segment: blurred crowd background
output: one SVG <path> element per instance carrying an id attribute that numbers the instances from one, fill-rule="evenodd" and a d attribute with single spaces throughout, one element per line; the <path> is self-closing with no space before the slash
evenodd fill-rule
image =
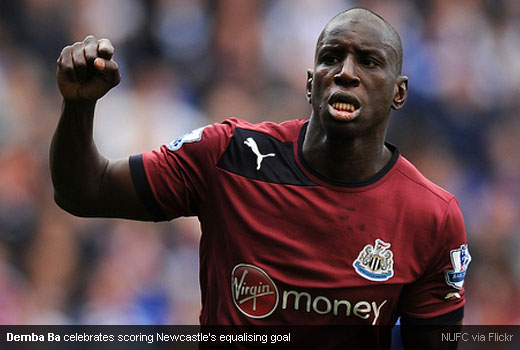
<path id="1" fill-rule="evenodd" d="M 60 210 L 54 203 L 48 165 L 48 148 L 62 105 L 55 81 L 56 60 L 62 48 L 91 34 L 112 39 L 122 74 L 122 83 L 98 103 L 95 138 L 102 153 L 113 158 L 149 151 L 197 127 L 235 116 L 254 122 L 266 120 L 279 121 L 308 116 L 310 109 L 305 98 L 306 69 L 312 67 L 315 41 L 326 22 L 337 13 L 352 6 L 362 6 L 380 13 L 401 33 L 404 46 L 404 72 L 410 79 L 410 95 L 405 109 L 393 114 L 388 138 L 428 177 L 457 196 L 465 216 L 472 262 L 466 284 L 466 324 L 520 324 L 520 117 L 520 0 L 426 0 L 360 1 L 332 0 L 170 0 L 1 0 L 0 6 L 0 324 L 197 324 L 200 305 L 198 286 L 198 251 L 199 227 L 196 219 L 180 219 L 169 223 L 153 224 L 120 220 L 76 218 Z"/>

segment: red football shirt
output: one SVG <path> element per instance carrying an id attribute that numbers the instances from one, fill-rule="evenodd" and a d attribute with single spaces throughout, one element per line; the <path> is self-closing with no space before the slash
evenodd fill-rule
<path id="1" fill-rule="evenodd" d="M 201 324 L 247 324 L 262 325 L 285 324 L 328 325 L 332 324 L 391 325 L 401 316 L 403 323 L 452 323 L 461 319 L 464 302 L 463 280 L 470 260 L 462 215 L 455 197 L 429 181 L 391 145 L 386 145 L 394 154 L 389 164 L 371 179 L 358 183 L 344 183 L 325 178 L 312 169 L 302 158 L 301 150 L 308 120 L 295 120 L 278 124 L 267 122 L 255 125 L 235 118 L 195 130 L 156 151 L 129 158 L 135 186 L 141 199 L 157 221 L 183 216 L 199 216 L 202 232 L 200 250 L 200 275 L 202 302 Z"/>

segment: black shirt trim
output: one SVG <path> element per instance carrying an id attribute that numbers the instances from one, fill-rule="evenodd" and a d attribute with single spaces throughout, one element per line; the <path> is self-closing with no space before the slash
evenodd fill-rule
<path id="1" fill-rule="evenodd" d="M 462 320 L 464 316 L 464 306 L 458 309 L 448 313 L 431 318 L 424 318 L 426 319 L 409 317 L 405 316 L 401 316 L 401 325 L 427 326 L 433 326 L 437 325 L 438 326 L 453 325 Z"/>
<path id="2" fill-rule="evenodd" d="M 309 179 L 298 165 L 295 158 L 294 151 L 294 142 L 283 142 L 272 136 L 260 131 L 241 128 L 235 128 L 234 133 L 225 151 L 220 158 L 217 164 L 217 167 L 243 177 L 276 184 L 285 185 L 308 186 L 317 186 L 315 182 Z M 269 157 L 262 161 L 259 167 L 257 157 L 245 143 L 247 139 L 252 139 L 257 145 L 262 152 L 271 153 L 272 157 Z"/>
<path id="3" fill-rule="evenodd" d="M 385 142 L 386 147 L 392 152 L 392 156 L 390 160 L 380 171 L 370 178 L 366 180 L 358 182 L 346 182 L 329 178 L 321 174 L 311 167 L 304 159 L 302 150 L 303 148 L 303 143 L 308 125 L 307 121 L 301 128 L 298 141 L 298 157 L 301 163 L 307 171 L 320 180 L 335 186 L 354 188 L 366 186 L 373 184 L 382 178 L 391 170 L 398 160 L 400 152 L 396 146 L 390 143 Z"/>
<path id="4" fill-rule="evenodd" d="M 141 154 L 139 155 L 134 155 L 129 157 L 129 163 L 131 174 L 132 180 L 138 196 L 141 202 L 149 212 L 155 222 L 163 221 L 167 221 L 166 217 L 159 206 L 152 192 L 149 184 L 147 179 Z"/>

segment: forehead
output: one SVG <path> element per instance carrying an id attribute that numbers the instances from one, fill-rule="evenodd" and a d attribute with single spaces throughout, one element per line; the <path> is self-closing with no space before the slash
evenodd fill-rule
<path id="1" fill-rule="evenodd" d="M 375 49 L 384 51 L 389 56 L 396 58 L 396 53 L 395 42 L 390 31 L 383 21 L 373 16 L 359 15 L 345 15 L 337 18 L 330 22 L 325 28 L 321 34 L 317 44 L 316 50 L 319 51 L 322 47 L 347 45 L 354 45 L 362 49 Z"/>

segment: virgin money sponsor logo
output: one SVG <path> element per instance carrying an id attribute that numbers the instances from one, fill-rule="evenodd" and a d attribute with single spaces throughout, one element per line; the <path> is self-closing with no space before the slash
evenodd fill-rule
<path id="1" fill-rule="evenodd" d="M 278 306 L 279 298 L 279 290 L 273 281 L 263 269 L 249 264 L 237 264 L 233 270 L 231 282 L 232 296 L 235 306 L 245 315 L 252 318 L 265 318 L 272 314 Z M 336 317 L 356 317 L 366 321 L 375 326 L 380 318 L 382 309 L 388 303 L 386 299 L 380 302 L 359 300 L 355 302 L 344 299 L 334 299 L 321 295 L 316 296 L 306 291 L 285 290 L 280 292 L 282 297 L 281 310 L 290 309 L 320 315 L 330 314 Z"/>
<path id="2" fill-rule="evenodd" d="M 255 266 L 247 264 L 237 264 L 233 270 L 231 282 L 232 296 L 235 306 L 245 315 L 252 318 L 264 318 L 270 315 L 277 307 L 279 299 L 279 295 L 277 287 L 265 271 Z"/>

